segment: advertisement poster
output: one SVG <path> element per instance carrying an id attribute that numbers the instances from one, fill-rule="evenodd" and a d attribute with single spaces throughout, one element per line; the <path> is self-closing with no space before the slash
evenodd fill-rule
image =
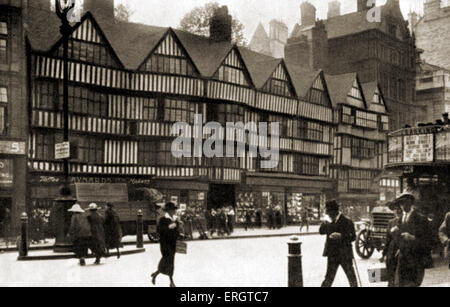
<path id="1" fill-rule="evenodd" d="M 412 135 L 404 137 L 404 163 L 421 162 L 433 162 L 434 154 L 434 147 L 433 140 L 434 142 L 433 134 L 425 134 L 421 135 Z"/>
<path id="2" fill-rule="evenodd" d="M 12 160 L 6 159 L 0 159 L 0 187 L 3 188 L 12 188 L 13 186 L 13 164 Z"/>
<path id="3" fill-rule="evenodd" d="M 450 132 L 441 132 L 437 134 L 436 135 L 436 159 L 440 161 L 446 161 L 450 160 Z"/>
<path id="4" fill-rule="evenodd" d="M 401 136 L 399 137 L 390 137 L 389 140 L 389 163 L 396 163 L 403 162 L 402 159 L 402 138 Z"/>

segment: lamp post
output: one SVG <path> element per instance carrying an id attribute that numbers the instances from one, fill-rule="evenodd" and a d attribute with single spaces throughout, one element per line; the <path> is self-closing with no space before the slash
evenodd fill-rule
<path id="1" fill-rule="evenodd" d="M 56 14 L 61 21 L 60 32 L 62 36 L 63 46 L 63 130 L 64 128 L 63 135 L 64 142 L 69 142 L 69 114 L 68 93 L 69 71 L 68 55 L 69 39 L 73 31 L 73 27 L 70 24 L 69 18 L 71 10 L 75 7 L 75 2 L 64 0 L 64 5 L 61 4 L 61 0 L 55 0 L 56 10 Z M 60 189 L 60 198 L 56 199 L 56 204 L 53 209 L 53 214 L 55 222 L 55 226 L 56 240 L 54 248 L 55 252 L 66 252 L 70 250 L 70 244 L 67 239 L 68 222 L 70 223 L 67 210 L 74 201 L 69 185 L 69 158 L 66 157 L 63 161 L 64 180 L 63 185 Z"/>

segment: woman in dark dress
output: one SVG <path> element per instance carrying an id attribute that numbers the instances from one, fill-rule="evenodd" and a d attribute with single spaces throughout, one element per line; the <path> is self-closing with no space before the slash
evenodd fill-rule
<path id="1" fill-rule="evenodd" d="M 165 205 L 164 210 L 166 212 L 165 216 L 161 218 L 159 222 L 158 229 L 160 237 L 160 246 L 162 257 L 160 261 L 158 266 L 158 270 L 151 275 L 152 279 L 152 282 L 155 286 L 156 279 L 159 274 L 163 274 L 169 276 L 170 280 L 170 287 L 176 287 L 173 280 L 174 268 L 174 264 L 176 249 L 176 244 L 179 233 L 178 228 L 179 224 L 175 215 L 176 209 L 177 209 L 174 203 L 169 202 Z"/>
<path id="2" fill-rule="evenodd" d="M 120 219 L 118 215 L 113 208 L 113 204 L 109 203 L 107 205 L 107 209 L 105 212 L 105 223 L 104 227 L 105 233 L 105 239 L 107 256 L 109 256 L 109 249 L 117 249 L 117 259 L 120 259 L 121 255 L 119 250 L 121 246 L 122 236 L 122 232 L 120 223 Z"/>

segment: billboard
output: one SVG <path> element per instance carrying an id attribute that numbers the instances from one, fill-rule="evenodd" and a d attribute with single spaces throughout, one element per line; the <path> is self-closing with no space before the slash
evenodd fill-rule
<path id="1" fill-rule="evenodd" d="M 410 135 L 404 136 L 403 159 L 403 163 L 426 162 L 433 162 L 434 158 L 434 134 L 421 134 L 419 135 Z"/>

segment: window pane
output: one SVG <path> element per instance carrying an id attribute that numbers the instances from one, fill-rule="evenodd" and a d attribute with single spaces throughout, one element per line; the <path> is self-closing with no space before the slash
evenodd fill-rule
<path id="1" fill-rule="evenodd" d="M 4 87 L 0 87 L 0 102 L 5 103 L 9 102 L 8 101 L 7 90 L 8 89 Z"/>
<path id="2" fill-rule="evenodd" d="M 0 22 L 0 34 L 6 35 L 8 34 L 7 23 L 5 22 Z"/>

